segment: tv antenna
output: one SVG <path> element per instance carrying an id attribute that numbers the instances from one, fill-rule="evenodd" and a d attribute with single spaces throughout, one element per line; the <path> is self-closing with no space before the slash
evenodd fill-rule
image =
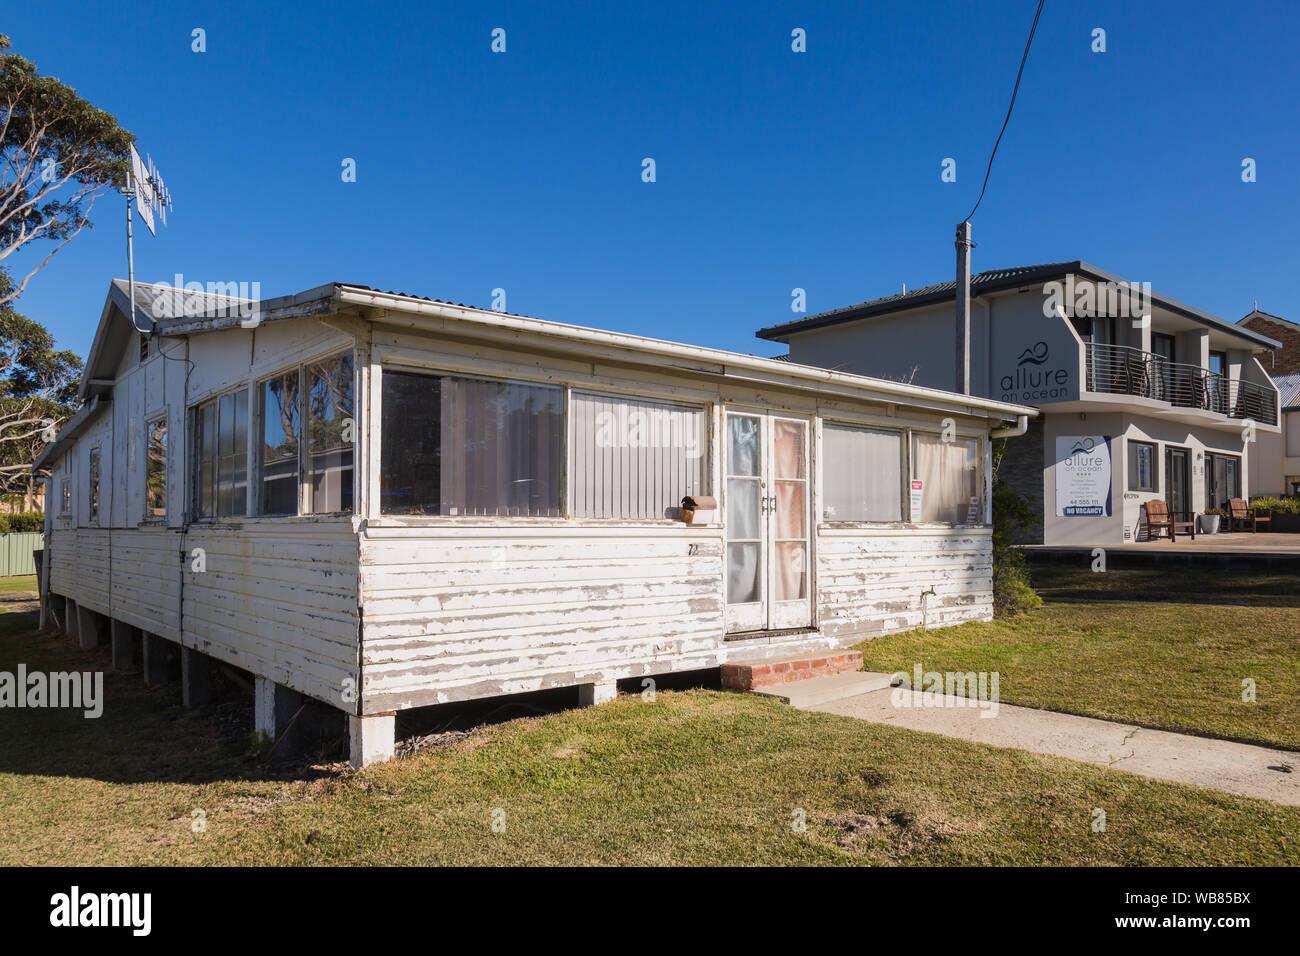
<path id="1" fill-rule="evenodd" d="M 134 294 L 133 239 L 133 206 L 152 235 L 156 235 L 155 214 L 160 217 L 163 225 L 167 225 L 167 211 L 172 208 L 171 195 L 149 155 L 142 161 L 133 143 L 130 148 L 130 167 L 128 171 L 126 193 L 127 205 L 128 296 L 130 307 L 130 320 L 135 330 L 145 335 L 152 334 L 152 321 L 149 328 L 140 328 L 135 319 L 136 306 Z"/>

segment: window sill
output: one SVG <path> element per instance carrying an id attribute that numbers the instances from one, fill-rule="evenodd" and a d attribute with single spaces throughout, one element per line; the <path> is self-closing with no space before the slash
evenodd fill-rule
<path id="1" fill-rule="evenodd" d="M 679 519 L 660 518 L 656 519 L 595 518 L 520 516 L 448 515 L 400 515 L 386 514 L 366 521 L 367 526 L 374 528 L 427 527 L 475 527 L 494 528 L 509 527 L 607 529 L 630 528 L 667 530 L 674 528 L 686 529 L 720 530 L 723 524 L 717 522 L 687 524 Z"/>

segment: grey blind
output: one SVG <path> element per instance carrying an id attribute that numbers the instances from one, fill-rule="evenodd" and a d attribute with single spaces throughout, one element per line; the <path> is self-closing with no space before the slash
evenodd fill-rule
<path id="1" fill-rule="evenodd" d="M 707 439 L 704 409 L 697 407 L 598 394 L 574 392 L 571 407 L 571 481 L 573 514 L 578 517 L 645 519 L 679 517 L 682 496 L 704 493 L 705 454 Z"/>

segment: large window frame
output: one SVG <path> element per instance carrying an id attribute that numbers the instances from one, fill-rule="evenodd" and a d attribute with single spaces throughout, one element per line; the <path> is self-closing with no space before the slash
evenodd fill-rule
<path id="1" fill-rule="evenodd" d="M 100 481 L 102 462 L 101 448 L 97 446 L 90 449 L 88 457 L 88 498 L 87 523 L 98 526 L 100 519 Z"/>
<path id="2" fill-rule="evenodd" d="M 350 348 L 298 363 L 257 379 L 255 387 L 257 408 L 254 423 L 255 464 L 249 486 L 256 486 L 253 513 L 262 518 L 283 518 L 356 513 L 360 469 L 356 452 L 357 364 L 355 352 Z M 342 440 L 317 452 L 317 420 L 313 413 L 313 399 L 318 371 L 333 363 L 348 364 L 348 414 L 337 417 Z M 274 460 L 277 475 L 269 479 L 285 487 L 268 489 L 268 465 L 266 431 L 271 404 L 267 390 L 278 384 L 281 395 L 293 389 L 293 405 L 277 404 L 282 416 L 280 431 L 285 441 L 276 447 L 295 446 L 291 455 L 287 452 Z M 346 489 L 340 487 L 339 498 L 348 505 L 337 509 L 317 510 L 317 471 L 315 459 L 323 456 L 337 456 L 342 465 L 332 470 L 351 472 Z M 292 408 L 292 415 L 284 419 L 285 408 Z"/>
<path id="3" fill-rule="evenodd" d="M 378 460 L 371 462 L 371 468 L 378 468 L 379 496 L 375 509 L 381 517 L 425 521 L 477 519 L 491 521 L 553 521 L 564 518 L 569 512 L 567 441 L 569 387 L 555 382 L 524 377 L 485 374 L 472 370 L 439 368 L 385 363 L 381 372 L 381 411 L 377 429 L 380 435 Z M 386 456 L 393 442 L 390 379 L 396 376 L 428 378 L 439 382 L 450 379 L 465 384 L 515 386 L 556 392 L 559 396 L 556 428 L 557 446 L 551 449 L 556 468 L 554 504 L 549 513 L 523 514 L 499 513 L 479 513 L 457 505 L 455 513 L 396 509 L 386 506 L 385 497 L 395 493 L 385 480 Z M 443 507 L 442 472 L 440 463 L 438 474 L 438 509 Z M 470 478 L 451 469 L 452 482 L 466 483 Z M 473 421 L 452 417 L 463 427 Z M 437 385 L 440 401 L 442 384 Z"/>
<path id="4" fill-rule="evenodd" d="M 167 472 L 169 451 L 168 442 L 168 418 L 165 413 L 145 419 L 144 428 L 145 477 L 144 500 L 144 521 L 165 521 L 167 514 Z M 152 484 L 153 477 L 158 475 L 159 481 L 156 490 Z M 161 447 L 161 456 L 155 456 L 156 447 Z"/>
<path id="5" fill-rule="evenodd" d="M 1135 439 L 1127 439 L 1128 462 L 1127 473 L 1127 483 L 1129 491 L 1156 493 L 1159 487 L 1159 443 Z M 1140 455 L 1144 450 L 1150 454 L 1149 468 L 1150 472 L 1150 481 L 1144 485 L 1141 480 Z"/>
<path id="6" fill-rule="evenodd" d="M 214 522 L 245 517 L 248 513 L 250 480 L 253 472 L 248 454 L 248 430 L 251 424 L 249 385 L 245 384 L 218 393 L 192 405 L 187 410 L 190 435 L 188 460 L 190 516 L 193 522 Z M 222 501 L 223 476 L 228 462 L 230 469 L 230 503 L 228 513 L 223 512 Z M 215 433 L 210 455 L 204 447 L 205 431 L 204 422 L 210 415 Z M 233 417 L 229 444 L 223 449 L 222 420 L 225 415 Z M 238 506 L 237 497 L 240 484 L 237 467 L 242 458 L 243 508 Z M 242 448 L 239 441 L 239 414 L 242 403 L 244 418 Z M 203 471 L 209 470 L 209 484 L 205 486 Z M 210 488 L 210 501 L 203 500 L 209 493 Z M 210 514 L 204 511 L 210 505 Z"/>

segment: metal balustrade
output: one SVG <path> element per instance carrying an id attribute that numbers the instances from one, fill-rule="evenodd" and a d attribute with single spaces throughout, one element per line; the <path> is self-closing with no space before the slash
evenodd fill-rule
<path id="1" fill-rule="evenodd" d="M 1237 419 L 1250 419 L 1263 424 L 1277 424 L 1277 394 L 1275 388 L 1237 379 L 1193 365 L 1172 362 L 1161 356 L 1132 347 L 1085 342 L 1087 389 L 1094 392 L 1134 395 L 1166 402 L 1177 407 L 1203 409 Z"/>

